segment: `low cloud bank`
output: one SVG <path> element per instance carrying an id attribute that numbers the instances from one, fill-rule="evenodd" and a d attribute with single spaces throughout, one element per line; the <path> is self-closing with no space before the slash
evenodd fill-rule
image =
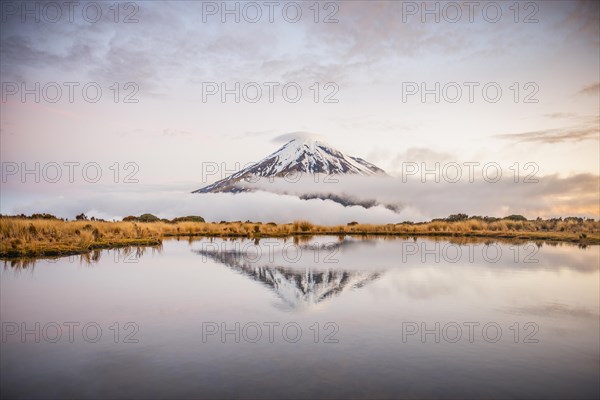
<path id="1" fill-rule="evenodd" d="M 21 196 L 16 191 L 10 195 L 2 194 L 2 214 L 26 214 L 46 212 L 62 217 L 72 218 L 83 211 L 88 215 L 110 220 L 150 212 L 162 218 L 171 218 L 188 215 L 201 215 L 208 221 L 233 220 L 273 221 L 279 223 L 302 219 L 322 224 L 344 224 L 351 221 L 366 223 L 395 223 L 407 220 L 422 221 L 458 213 L 473 215 L 504 216 L 519 213 L 529 218 L 568 216 L 599 217 L 598 194 L 600 189 L 597 175 L 581 174 L 564 178 L 555 175 L 540 177 L 537 183 L 514 183 L 510 178 L 494 183 L 482 181 L 449 183 L 421 182 L 416 179 L 404 181 L 396 178 L 379 178 L 351 176 L 316 182 L 310 176 L 295 183 L 279 179 L 272 181 L 265 180 L 254 183 L 246 183 L 247 188 L 256 191 L 240 193 L 191 194 L 192 186 L 187 190 L 140 186 L 126 190 L 122 187 L 77 189 L 70 188 L 69 194 L 62 193 L 59 188 L 34 195 L 30 192 Z"/>

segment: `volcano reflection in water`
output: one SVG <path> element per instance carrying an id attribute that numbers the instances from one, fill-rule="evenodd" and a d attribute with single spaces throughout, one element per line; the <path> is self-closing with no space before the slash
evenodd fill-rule
<path id="1" fill-rule="evenodd" d="M 205 256 L 217 262 L 225 265 L 235 271 L 262 283 L 269 287 L 286 303 L 293 309 L 305 308 L 315 305 L 340 294 L 348 289 L 360 288 L 380 277 L 383 273 L 379 272 L 349 271 L 327 268 L 323 269 L 294 267 L 287 267 L 261 264 L 246 260 L 245 253 L 238 251 L 216 251 L 196 250 L 195 253 Z"/>

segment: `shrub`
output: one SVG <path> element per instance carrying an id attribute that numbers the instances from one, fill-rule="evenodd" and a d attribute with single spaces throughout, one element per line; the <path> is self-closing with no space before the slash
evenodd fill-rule
<path id="1" fill-rule="evenodd" d="M 147 214 L 143 214 L 138 218 L 139 222 L 156 222 L 160 220 L 159 218 L 152 214 L 146 213 Z"/>
<path id="2" fill-rule="evenodd" d="M 509 215 L 509 216 L 502 218 L 506 220 L 519 221 L 528 221 L 526 220 L 528 219 L 521 215 Z"/>
<path id="3" fill-rule="evenodd" d="M 293 226 L 295 231 L 301 230 L 302 232 L 306 232 L 310 230 L 313 226 L 309 221 L 301 220 L 297 220 L 299 221 L 294 221 Z"/>
<path id="4" fill-rule="evenodd" d="M 199 216 L 187 216 L 183 217 L 178 217 L 173 219 L 172 222 L 205 222 L 205 220 L 203 217 Z M 221 223 L 224 223 L 226 221 L 221 221 Z"/>
<path id="5" fill-rule="evenodd" d="M 462 221 L 469 219 L 467 214 L 460 213 L 458 214 L 453 214 L 447 217 L 445 220 L 449 222 Z"/>
<path id="6" fill-rule="evenodd" d="M 37 230 L 35 226 L 32 224 L 30 224 L 28 228 L 29 233 L 34 236 L 37 234 Z"/>
<path id="7" fill-rule="evenodd" d="M 33 214 L 31 215 L 31 219 L 51 219 L 55 220 L 59 219 L 55 216 L 51 214 L 41 213 L 43 214 Z"/>

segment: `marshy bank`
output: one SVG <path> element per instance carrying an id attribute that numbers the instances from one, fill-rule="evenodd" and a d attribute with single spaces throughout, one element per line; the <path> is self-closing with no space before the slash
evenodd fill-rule
<path id="1" fill-rule="evenodd" d="M 600 244 L 600 221 L 572 217 L 546 220 L 527 220 L 517 215 L 501 219 L 485 217 L 468 217 L 460 215 L 422 223 L 406 222 L 380 225 L 351 222 L 345 225 L 326 226 L 313 224 L 308 221 L 296 221 L 284 224 L 243 221 L 203 222 L 181 218 L 172 221 L 158 220 L 151 222 L 140 222 L 139 218 L 129 216 L 127 220 L 115 222 L 82 219 L 74 221 L 66 221 L 54 218 L 8 217 L 0 217 L 0 257 L 5 258 L 72 255 L 85 253 L 92 250 L 134 246 L 159 246 L 163 238 L 191 236 L 214 237 L 239 237 L 256 238 L 332 235 L 340 236 L 356 235 L 463 237 L 567 242 L 585 245 Z"/>

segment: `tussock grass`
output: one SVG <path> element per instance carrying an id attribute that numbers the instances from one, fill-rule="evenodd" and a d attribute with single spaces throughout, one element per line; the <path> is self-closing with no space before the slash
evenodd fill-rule
<path id="1" fill-rule="evenodd" d="M 67 222 L 59 220 L 8 218 L 0 218 L 0 257 L 11 257 L 47 255 L 61 255 L 78 254 L 95 249 L 137 245 L 160 245 L 160 233 L 148 225 L 123 222 L 75 221 Z"/>
<path id="2" fill-rule="evenodd" d="M 491 222 L 478 219 L 470 219 L 458 221 L 442 221 L 438 220 L 426 223 L 405 223 L 378 225 L 354 223 L 346 225 L 326 226 L 316 225 L 304 220 L 299 220 L 286 224 L 235 221 L 218 223 L 185 221 L 172 223 L 162 221 L 143 223 L 138 222 L 68 221 L 45 219 L 28 219 L 12 217 L 1 217 L 0 222 L 0 257 L 46 256 L 80 254 L 96 249 L 138 245 L 160 245 L 162 238 L 177 236 L 236 237 L 260 238 L 265 237 L 282 237 L 306 235 L 378 235 L 401 236 L 443 236 L 509 238 L 528 240 L 545 240 L 571 242 L 583 244 L 600 244 L 600 221 L 588 220 L 537 220 L 533 221 L 496 220 Z"/>

